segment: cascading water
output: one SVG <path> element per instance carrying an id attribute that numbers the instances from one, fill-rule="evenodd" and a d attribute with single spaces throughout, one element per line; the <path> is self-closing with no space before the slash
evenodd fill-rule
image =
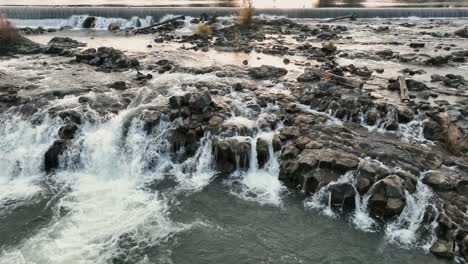
<path id="1" fill-rule="evenodd" d="M 279 164 L 273 149 L 272 140 L 276 132 L 261 132 L 250 139 L 251 144 L 250 163 L 249 169 L 244 173 L 243 173 L 241 182 L 244 187 L 241 193 L 241 196 L 247 199 L 257 201 L 263 204 L 268 204 L 281 205 L 281 194 L 284 188 L 278 179 L 279 169 Z M 257 143 L 259 139 L 265 140 L 268 144 L 268 151 L 270 159 L 267 162 L 262 168 L 259 168 L 257 156 Z M 253 198 L 251 194 L 255 194 Z"/>
<path id="2" fill-rule="evenodd" d="M 186 226 L 170 222 L 166 216 L 167 204 L 164 198 L 159 197 L 157 192 L 147 192 L 145 185 L 159 177 L 144 169 L 153 156 L 152 150 L 147 148 L 157 135 L 166 132 L 164 123 L 154 137 L 147 136 L 138 122 L 133 122 L 126 138 L 122 137 L 122 126 L 127 113 L 125 111 L 107 121 L 84 124 L 70 151 L 62 156 L 62 168 L 51 176 L 60 188 L 67 190 L 64 196 L 55 204 L 56 214 L 46 228 L 39 230 L 31 237 L 24 240 L 18 248 L 7 250 L 2 254 L 0 263 L 75 263 L 105 263 L 112 259 L 134 254 L 131 248 L 122 247 L 126 240 L 140 245 L 151 246 L 158 241 L 185 228 Z M 42 136 L 47 132 L 47 136 L 56 134 L 58 127 L 46 121 L 37 128 L 25 120 L 20 139 L 28 145 L 28 150 L 43 151 L 51 140 Z M 40 167 L 42 159 L 41 154 L 30 153 L 30 158 L 35 167 Z M 81 166 L 64 167 L 68 158 L 76 161 L 77 155 Z M 32 183 L 25 183 L 28 185 L 18 191 L 37 191 L 38 187 L 31 187 Z M 28 180 L 20 175 L 21 183 Z M 7 193 L 9 199 L 17 198 Z M 34 168 L 24 167 L 25 172 Z M 37 172 L 39 179 L 45 176 Z M 20 153 L 25 150 L 17 147 Z"/>
<path id="3" fill-rule="evenodd" d="M 406 201 L 407 205 L 406 206 L 398 218 L 393 222 L 387 224 L 385 232 L 390 242 L 398 244 L 407 247 L 411 247 L 418 246 L 427 249 L 434 242 L 435 234 L 433 233 L 434 227 L 432 227 L 433 223 L 423 223 L 424 217 L 427 210 L 432 209 L 437 215 L 437 208 L 432 202 L 433 194 L 429 187 L 418 180 L 415 193 L 411 194 L 405 190 Z M 426 229 L 429 230 L 429 234 L 421 235 L 422 229 Z"/>

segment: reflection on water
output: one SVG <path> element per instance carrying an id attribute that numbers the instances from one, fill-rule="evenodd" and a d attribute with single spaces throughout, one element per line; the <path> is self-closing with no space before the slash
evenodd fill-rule
<path id="1" fill-rule="evenodd" d="M 331 7 L 468 7 L 468 1 L 460 0 L 447 0 L 443 1 L 437 0 L 253 0 L 254 6 L 258 8 L 308 8 Z M 242 6 L 243 0 L 72 0 L 0 0 L 0 5 L 82 5 L 131 6 L 180 6 L 203 7 L 235 7 Z"/>

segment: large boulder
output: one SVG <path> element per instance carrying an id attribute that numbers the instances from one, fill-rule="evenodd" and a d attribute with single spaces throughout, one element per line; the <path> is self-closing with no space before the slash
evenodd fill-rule
<path id="1" fill-rule="evenodd" d="M 427 172 L 422 180 L 422 182 L 430 186 L 434 189 L 440 191 L 446 190 L 450 190 L 456 188 L 456 184 L 449 181 L 449 180 L 442 172 L 434 171 L 430 171 L 432 172 Z"/>
<path id="2" fill-rule="evenodd" d="M 63 139 L 73 139 L 78 127 L 76 124 L 68 124 L 66 125 L 65 125 L 60 128 L 58 133 L 60 138 Z"/>
<path id="3" fill-rule="evenodd" d="M 321 149 L 305 149 L 300 155 L 311 157 L 315 157 L 314 158 L 321 168 L 328 168 L 332 170 L 335 170 L 339 172 L 345 172 L 349 170 L 356 169 L 359 164 L 359 159 L 355 155 L 338 150 L 332 149 L 323 148 Z"/>
<path id="4" fill-rule="evenodd" d="M 431 253 L 439 257 L 443 258 L 452 259 L 454 256 L 453 246 L 453 242 L 442 240 L 438 240 L 431 246 L 430 251 Z"/>
<path id="5" fill-rule="evenodd" d="M 286 75 L 288 72 L 286 69 L 272 66 L 262 65 L 263 66 L 251 68 L 248 72 L 249 76 L 254 79 L 270 79 L 270 78 L 274 79 L 279 78 Z"/>
<path id="6" fill-rule="evenodd" d="M 230 138 L 226 139 L 221 139 L 215 140 L 213 145 L 215 156 L 216 166 L 218 171 L 224 174 L 229 174 L 237 170 L 248 169 L 250 157 L 251 148 L 251 144 L 247 141 L 239 138 Z"/>
<path id="7" fill-rule="evenodd" d="M 109 47 L 101 47 L 97 49 L 87 49 L 76 55 L 76 62 L 83 62 L 95 66 L 99 67 L 106 70 L 111 70 L 124 69 L 131 68 L 139 66 L 138 60 L 128 58 L 122 51 Z"/>
<path id="8" fill-rule="evenodd" d="M 333 184 L 329 186 L 329 190 L 331 194 L 331 204 L 333 207 L 337 207 L 345 209 L 354 209 L 355 207 L 355 199 L 356 191 L 354 187 L 351 183 L 336 183 L 338 184 Z"/>
<path id="9" fill-rule="evenodd" d="M 403 180 L 396 175 L 391 175 L 378 182 L 374 186 L 374 191 L 369 201 L 370 214 L 376 217 L 381 217 L 388 218 L 400 214 L 406 205 L 406 201 Z"/>
<path id="10" fill-rule="evenodd" d="M 66 145 L 67 141 L 62 139 L 54 142 L 53 144 L 44 155 L 44 168 L 47 174 L 51 172 L 59 167 L 59 157 L 63 152 L 66 148 Z"/>
<path id="11" fill-rule="evenodd" d="M 267 163 L 270 158 L 269 149 L 269 144 L 267 140 L 260 138 L 258 138 L 256 144 L 257 160 L 259 168 L 261 168 Z"/>
<path id="12" fill-rule="evenodd" d="M 468 38 L 468 27 L 465 27 L 465 28 L 455 31 L 454 34 L 460 37 L 464 38 Z"/>
<path id="13" fill-rule="evenodd" d="M 84 21 L 82 25 L 83 28 L 94 28 L 96 24 L 96 19 L 97 21 L 96 17 L 90 16 L 91 17 L 87 17 Z"/>
<path id="14" fill-rule="evenodd" d="M 313 171 L 317 166 L 318 164 L 315 158 L 311 153 L 304 151 L 293 161 L 285 161 L 281 163 L 280 171 L 279 176 L 279 180 L 283 182 L 287 187 L 294 189 L 303 189 L 307 179 L 311 179 L 313 175 Z M 311 189 L 315 189 L 317 182 L 315 182 Z"/>
<path id="15" fill-rule="evenodd" d="M 213 103 L 209 91 L 205 91 L 201 93 L 196 93 L 192 94 L 190 98 L 188 103 L 190 108 L 193 112 L 201 112 L 207 107 L 211 106 Z"/>

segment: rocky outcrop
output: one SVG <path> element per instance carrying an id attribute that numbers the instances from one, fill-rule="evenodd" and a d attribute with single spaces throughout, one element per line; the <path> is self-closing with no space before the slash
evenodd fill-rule
<path id="1" fill-rule="evenodd" d="M 224 174 L 229 174 L 237 170 L 243 170 L 248 169 L 249 161 L 250 163 L 251 144 L 245 140 L 238 138 L 232 138 L 228 139 L 223 139 L 215 140 L 213 144 L 216 166 L 218 171 Z"/>
<path id="2" fill-rule="evenodd" d="M 76 55 L 75 62 L 83 62 L 91 65 L 96 66 L 103 70 L 109 70 L 107 71 L 127 69 L 130 68 L 137 67 L 139 64 L 138 60 L 129 58 L 122 52 L 113 48 L 105 47 L 101 47 L 97 49 L 87 49 Z"/>
<path id="3" fill-rule="evenodd" d="M 355 207 L 355 198 L 356 194 L 355 187 L 350 183 L 336 183 L 338 184 L 333 184 L 329 186 L 329 190 L 331 195 L 330 200 L 332 206 L 344 209 L 354 209 Z"/>
<path id="4" fill-rule="evenodd" d="M 406 202 L 405 193 L 403 185 L 403 180 L 399 177 L 395 175 L 390 175 L 385 178 L 374 185 L 373 195 L 370 198 L 369 203 L 370 213 L 374 216 L 378 217 L 387 218 L 397 215 L 399 215 L 405 206 Z"/>
<path id="5" fill-rule="evenodd" d="M 248 71 L 249 76 L 255 79 L 260 79 L 260 80 L 264 79 L 279 78 L 284 76 L 289 72 L 285 69 L 272 66 L 270 66 L 262 65 L 262 66 L 249 69 L 249 73 Z"/>
<path id="6" fill-rule="evenodd" d="M 53 144 L 44 155 L 44 170 L 48 173 L 52 172 L 53 171 L 58 168 L 59 168 L 60 163 L 59 162 L 59 158 L 66 148 L 66 145 L 67 141 L 62 139 L 63 140 L 58 140 L 53 143 Z"/>

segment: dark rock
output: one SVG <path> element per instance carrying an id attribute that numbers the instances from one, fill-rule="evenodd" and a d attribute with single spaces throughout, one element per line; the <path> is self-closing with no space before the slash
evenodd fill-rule
<path id="1" fill-rule="evenodd" d="M 108 27 L 108 30 L 111 31 L 116 31 L 120 29 L 120 25 L 117 23 L 110 23 Z"/>
<path id="2" fill-rule="evenodd" d="M 249 73 L 248 71 L 249 76 L 255 79 L 262 79 L 279 78 L 286 75 L 288 72 L 286 69 L 277 67 L 271 66 L 262 65 L 262 66 L 249 69 Z"/>
<path id="3" fill-rule="evenodd" d="M 411 43 L 408 45 L 412 48 L 416 48 L 414 49 L 421 48 L 425 47 L 425 43 Z"/>
<path id="4" fill-rule="evenodd" d="M 454 34 L 460 37 L 464 38 L 468 38 L 468 27 L 465 27 L 465 28 L 455 31 Z"/>
<path id="5" fill-rule="evenodd" d="M 425 61 L 423 62 L 427 65 L 438 66 L 443 65 L 448 63 L 450 56 L 435 56 L 437 57 L 432 57 L 428 59 Z"/>
<path id="6" fill-rule="evenodd" d="M 63 126 L 60 128 L 58 133 L 60 138 L 63 139 L 73 139 L 74 135 L 78 128 L 78 126 L 74 124 L 69 124 L 64 126 Z"/>
<path id="7" fill-rule="evenodd" d="M 193 94 L 190 98 L 188 103 L 191 110 L 195 112 L 202 112 L 202 110 L 206 107 L 211 106 L 213 103 L 209 91 L 205 91 L 200 94 Z"/>
<path id="8" fill-rule="evenodd" d="M 217 140 L 213 143 L 217 170 L 224 174 L 229 174 L 233 172 L 237 169 L 247 169 L 249 164 L 249 157 L 251 146 L 248 142 L 239 140 L 239 139 L 232 138 L 230 139 L 225 139 Z"/>
<path id="9" fill-rule="evenodd" d="M 301 152 L 300 150 L 291 144 L 292 145 L 288 145 L 282 149 L 281 155 L 281 159 L 283 160 L 292 159 L 296 158 Z"/>
<path id="10" fill-rule="evenodd" d="M 369 201 L 369 206 L 371 215 L 378 217 L 384 217 L 388 218 L 400 214 L 406 204 L 403 183 L 402 179 L 396 175 L 387 176 L 387 177 L 375 184 L 374 191 Z"/>
<path id="11" fill-rule="evenodd" d="M 432 172 L 427 172 L 422 180 L 422 182 L 432 187 L 433 189 L 438 190 L 447 190 L 454 189 L 455 185 L 450 183 L 445 175 L 444 176 L 441 172 L 431 171 Z"/>
<path id="12" fill-rule="evenodd" d="M 109 85 L 110 88 L 117 90 L 126 90 L 128 88 L 126 82 L 124 81 L 118 81 L 116 82 L 115 82 Z"/>
<path id="13" fill-rule="evenodd" d="M 311 82 L 320 81 L 321 77 L 312 72 L 306 72 L 297 77 L 297 81 L 300 82 Z"/>
<path id="14" fill-rule="evenodd" d="M 53 144 L 48 150 L 45 154 L 44 159 L 44 168 L 47 174 L 51 172 L 59 167 L 59 156 L 62 154 L 66 147 L 66 140 L 58 140 L 53 143 Z"/>
<path id="15" fill-rule="evenodd" d="M 439 141 L 444 142 L 445 140 L 445 130 L 442 124 L 438 122 L 431 120 L 424 122 L 423 133 L 424 137 L 427 139 L 434 141 Z"/>
<path id="16" fill-rule="evenodd" d="M 353 185 L 349 183 L 336 183 L 338 184 L 333 184 L 329 186 L 329 190 L 331 194 L 331 205 L 335 207 L 339 207 L 345 209 L 354 209 L 355 205 L 355 198 L 356 192 Z"/>
<path id="17" fill-rule="evenodd" d="M 282 146 L 282 142 L 280 136 L 277 134 L 276 133 L 273 137 L 272 143 L 273 147 L 273 150 L 276 152 L 280 150 L 281 150 Z"/>
<path id="18" fill-rule="evenodd" d="M 262 168 L 268 161 L 270 157 L 269 150 L 269 144 L 265 139 L 259 138 L 258 137 L 256 145 L 257 157 L 257 159 L 259 168 Z"/>
<path id="19" fill-rule="evenodd" d="M 89 16 L 91 17 L 87 17 L 84 21 L 82 25 L 83 28 L 93 28 L 95 27 L 96 19 L 95 17 Z"/>

